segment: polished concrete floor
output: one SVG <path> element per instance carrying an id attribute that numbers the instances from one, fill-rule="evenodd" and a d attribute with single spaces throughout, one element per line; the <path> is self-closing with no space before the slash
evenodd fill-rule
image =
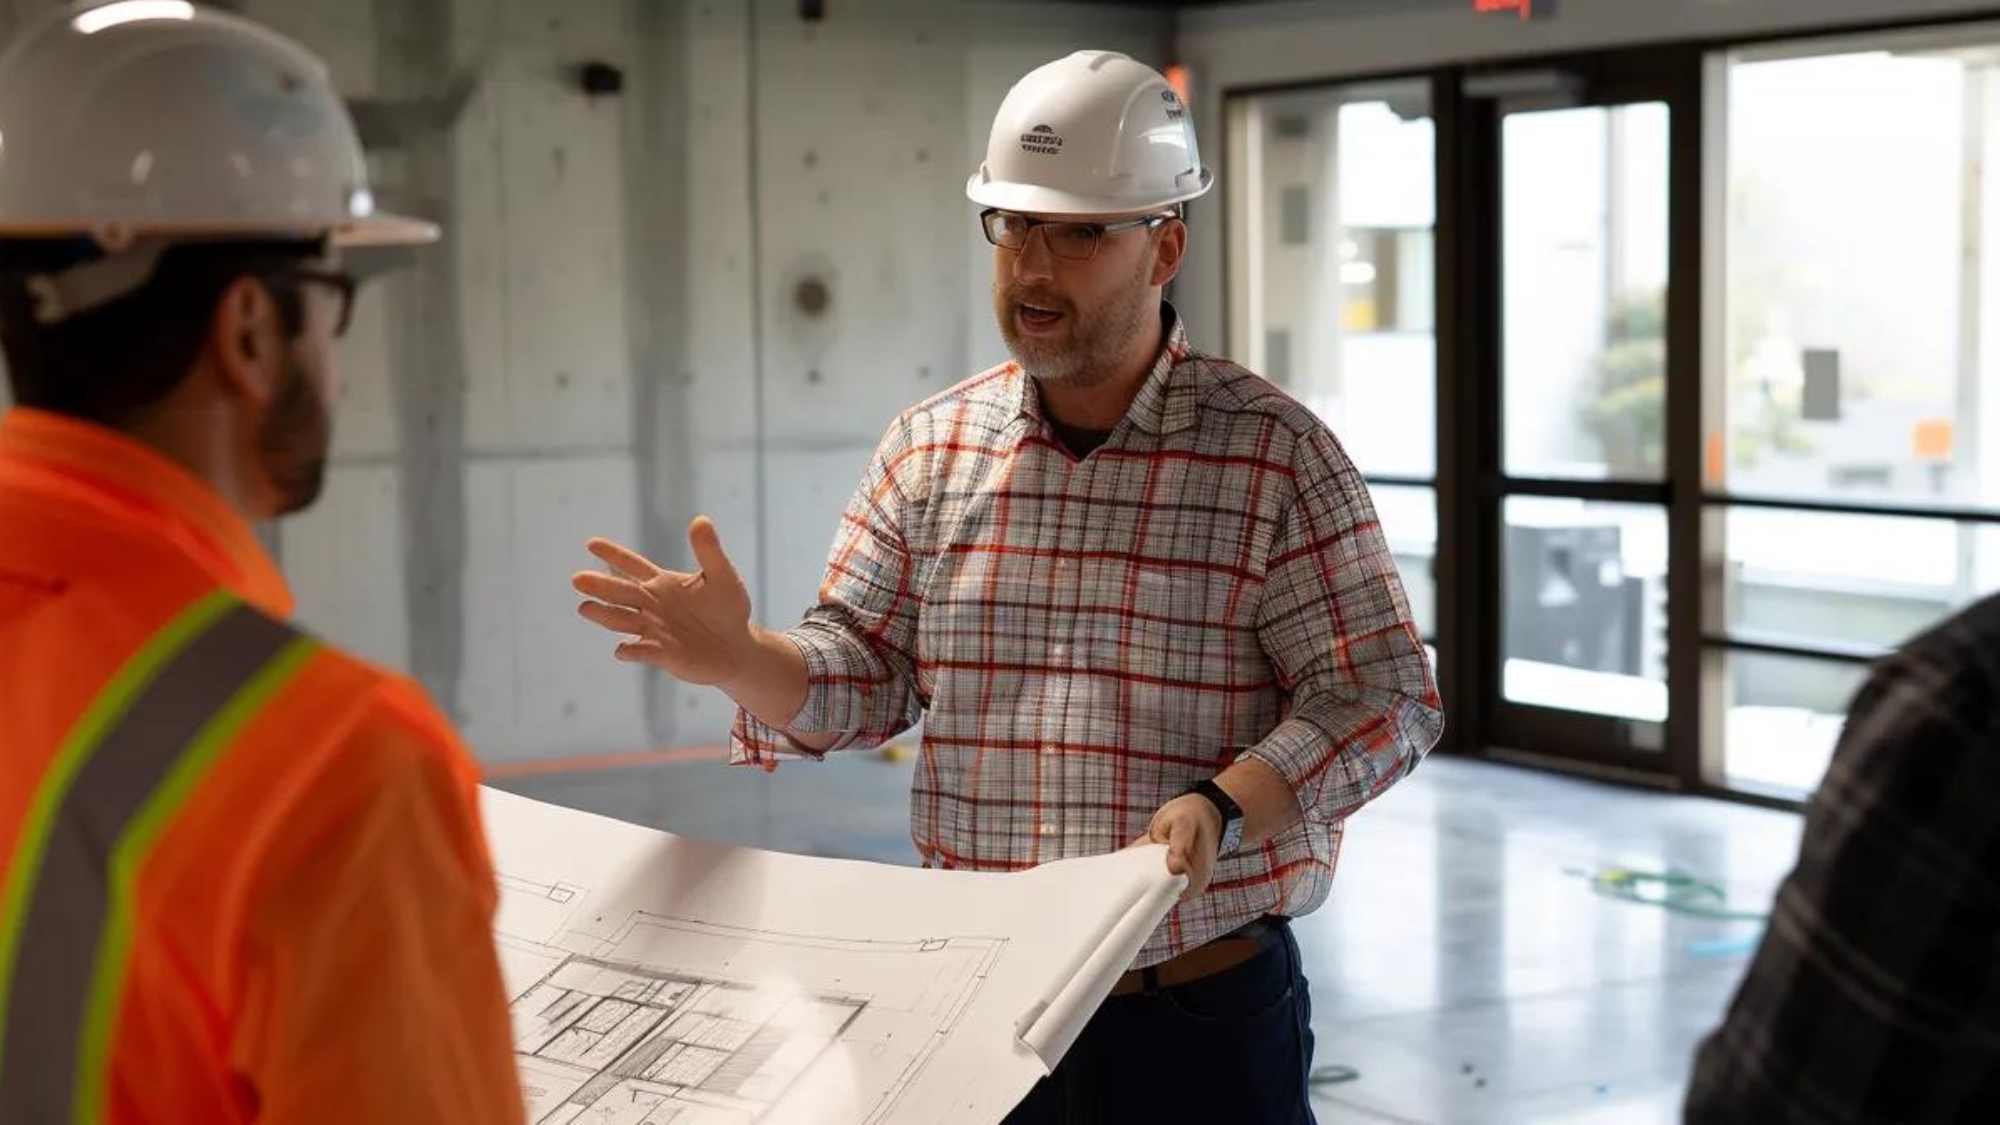
<path id="1" fill-rule="evenodd" d="M 1314 995 L 1321 1122 L 1665 1122 L 1675 1120 L 1693 1049 L 1727 1004 L 1760 928 L 1756 922 L 1724 921 L 1596 894 L 1589 876 L 1607 870 L 1686 873 L 1721 887 L 1731 911 L 1763 911 L 1796 853 L 1801 820 L 1793 815 L 1691 798 L 1659 796 L 1497 765 L 1436 758 L 1351 822 L 1332 901 L 1298 925 Z M 772 775 L 705 762 L 500 779 L 493 784 L 533 797 L 697 836 L 805 853 L 912 863 L 904 806 L 911 768 L 871 754 L 820 764 L 788 764 Z"/>

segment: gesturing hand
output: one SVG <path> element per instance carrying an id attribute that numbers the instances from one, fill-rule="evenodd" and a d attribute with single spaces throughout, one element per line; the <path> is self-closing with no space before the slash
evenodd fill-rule
<path id="1" fill-rule="evenodd" d="M 711 520 L 700 516 L 690 525 L 689 538 L 699 570 L 693 574 L 662 569 L 639 554 L 606 539 L 592 539 L 588 550 L 616 571 L 615 575 L 586 570 L 573 575 L 572 586 L 588 599 L 579 608 L 580 615 L 614 633 L 632 637 L 616 649 L 617 660 L 645 663 L 692 685 L 723 685 L 738 673 L 755 644 L 747 589 L 722 547 Z"/>

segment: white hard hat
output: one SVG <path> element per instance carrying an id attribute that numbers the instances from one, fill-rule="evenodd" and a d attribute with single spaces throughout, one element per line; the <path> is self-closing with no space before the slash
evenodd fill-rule
<path id="1" fill-rule="evenodd" d="M 89 235 L 111 252 L 140 239 L 301 238 L 352 246 L 410 245 L 437 240 L 435 224 L 375 212 L 356 129 L 319 59 L 292 41 L 238 17 L 173 0 L 127 0 L 102 6 L 81 5 L 58 12 L 24 31 L 0 58 L 0 238 Z"/>
<path id="2" fill-rule="evenodd" d="M 1099 215 L 1141 212 L 1197 198 L 1210 190 L 1214 177 L 1200 162 L 1192 119 L 1181 98 L 1161 74 L 1121 53 L 1083 50 L 1035 69 L 1013 86 L 994 119 L 985 161 L 967 183 L 967 197 L 984 206 L 1025 213 Z"/>

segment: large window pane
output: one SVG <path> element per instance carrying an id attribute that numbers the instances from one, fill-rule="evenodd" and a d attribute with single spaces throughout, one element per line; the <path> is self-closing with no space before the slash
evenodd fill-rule
<path id="1" fill-rule="evenodd" d="M 1799 799 L 1816 787 L 1824 774 L 1844 724 L 1847 709 L 1866 677 L 1867 667 L 1853 664 L 1746 653 L 1731 653 L 1726 656 L 1728 694 L 1725 725 L 1725 785 L 1758 790 Z"/>
<path id="2" fill-rule="evenodd" d="M 1657 507 L 1516 496 L 1505 501 L 1503 557 L 1503 692 L 1514 702 L 1649 721 L 1667 718 L 1665 639 L 1667 532 L 1665 513 Z"/>
<path id="3" fill-rule="evenodd" d="M 1232 117 L 1244 135 L 1230 170 L 1233 196 L 1245 210 L 1233 219 L 1232 271 L 1242 288 L 1233 316 L 1232 346 L 1250 366 L 1285 388 L 1330 423 L 1364 474 L 1427 477 L 1435 473 L 1434 208 L 1435 161 L 1427 82 L 1413 81 L 1251 96 Z"/>
<path id="4" fill-rule="evenodd" d="M 2000 588 L 2000 527 L 1958 524 L 1948 520 L 1845 515 L 1735 508 L 1726 517 L 1728 623 L 1732 632 L 1805 644 L 1822 643 L 1891 647 L 1899 644 L 1975 599 Z"/>
<path id="5" fill-rule="evenodd" d="M 2000 313 L 2000 179 L 1989 172 L 2000 153 L 2000 84 L 1993 76 L 1997 35 L 1990 29 L 1888 37 L 1861 47 L 1804 58 L 1748 53 L 1731 59 L 1727 84 L 1725 435 L 1712 449 L 1710 471 L 1736 492 L 1977 504 L 2000 504 L 2000 385 L 1993 378 Z"/>
<path id="6" fill-rule="evenodd" d="M 1515 477 L 1656 480 L 1664 473 L 1665 315 L 1668 231 L 1668 109 L 1661 103 L 1516 113 L 1503 118 L 1503 196 L 1505 420 L 1505 469 Z"/>

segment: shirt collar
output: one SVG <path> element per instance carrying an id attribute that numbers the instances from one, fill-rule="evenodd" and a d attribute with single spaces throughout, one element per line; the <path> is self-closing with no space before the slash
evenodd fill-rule
<path id="1" fill-rule="evenodd" d="M 106 427 L 32 408 L 15 407 L 0 417 L 0 460 L 28 461 L 82 483 L 123 508 L 137 508 L 152 517 L 157 531 L 214 576 L 218 583 L 259 609 L 279 617 L 289 617 L 295 600 L 278 566 L 258 540 L 249 523 L 208 484 L 154 448 Z"/>

